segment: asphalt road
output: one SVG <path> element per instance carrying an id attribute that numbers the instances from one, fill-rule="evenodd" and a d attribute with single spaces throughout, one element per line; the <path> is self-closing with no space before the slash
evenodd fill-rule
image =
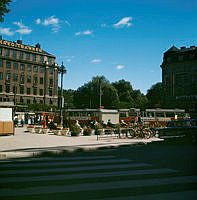
<path id="1" fill-rule="evenodd" d="M 38 158 L 32 158 L 10 159 L 0 161 L 0 199 L 21 199 L 37 199 L 83 199 L 126 200 L 157 199 L 158 200 L 167 199 L 180 200 L 184 199 L 197 200 L 197 160 L 196 156 L 197 150 L 197 145 L 193 144 L 179 143 L 171 143 L 159 142 L 145 145 L 136 145 L 113 148 L 105 148 L 94 151 L 80 151 L 72 153 L 67 153 L 56 156 L 45 154 Z"/>

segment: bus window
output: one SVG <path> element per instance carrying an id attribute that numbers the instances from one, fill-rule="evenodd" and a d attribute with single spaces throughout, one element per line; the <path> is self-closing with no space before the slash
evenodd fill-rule
<path id="1" fill-rule="evenodd" d="M 120 117 L 126 117 L 126 113 L 120 113 Z"/>
<path id="2" fill-rule="evenodd" d="M 172 112 L 166 112 L 166 117 L 174 117 L 176 115 Z"/>
<path id="3" fill-rule="evenodd" d="M 164 112 L 156 112 L 156 117 L 165 117 Z"/>

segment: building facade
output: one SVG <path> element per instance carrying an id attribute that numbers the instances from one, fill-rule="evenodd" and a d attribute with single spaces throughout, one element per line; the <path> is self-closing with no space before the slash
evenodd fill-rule
<path id="1" fill-rule="evenodd" d="M 34 103 L 51 104 L 56 105 L 58 104 L 58 67 L 55 62 L 56 56 L 52 55 L 41 49 L 40 45 L 31 46 L 23 44 L 21 40 L 17 40 L 17 42 L 13 42 L 4 40 L 0 37 L 0 102 L 18 102 L 25 103 L 29 104 Z"/>
<path id="2" fill-rule="evenodd" d="M 161 65 L 162 71 L 162 81 L 165 92 L 164 93 L 164 102 L 166 106 L 171 107 L 175 107 L 184 108 L 188 111 L 192 113 L 197 113 L 197 46 L 190 46 L 189 48 L 183 47 L 179 49 L 173 45 L 170 49 L 165 52 L 163 57 L 163 61 Z"/>

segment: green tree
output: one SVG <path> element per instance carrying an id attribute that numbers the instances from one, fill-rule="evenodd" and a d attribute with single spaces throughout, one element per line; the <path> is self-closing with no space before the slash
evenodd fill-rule
<path id="1" fill-rule="evenodd" d="M 73 97 L 74 99 L 74 93 L 75 91 L 71 89 L 67 89 L 69 90 L 65 90 L 63 91 L 64 101 L 64 108 L 74 108 Z"/>
<path id="2" fill-rule="evenodd" d="M 148 99 L 148 105 L 151 107 L 155 107 L 161 105 L 162 105 L 164 91 L 163 86 L 161 82 L 159 82 L 155 84 L 151 86 L 151 87 L 147 92 L 146 96 Z"/>
<path id="3" fill-rule="evenodd" d="M 4 16 L 6 12 L 7 14 L 10 10 L 6 7 L 10 4 L 11 0 L 0 0 L 0 22 L 3 22 L 4 20 Z"/>
<path id="4" fill-rule="evenodd" d="M 74 93 L 74 105 L 78 108 L 99 108 L 100 104 L 100 94 L 101 96 L 101 105 L 105 107 L 106 108 L 115 108 L 119 100 L 117 91 L 104 76 L 95 76 L 97 77 L 93 77 L 91 81 L 78 88 Z"/>

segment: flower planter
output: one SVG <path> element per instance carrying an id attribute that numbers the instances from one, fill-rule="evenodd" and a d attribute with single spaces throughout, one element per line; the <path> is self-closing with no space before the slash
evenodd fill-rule
<path id="1" fill-rule="evenodd" d="M 80 134 L 80 132 L 75 132 L 71 131 L 71 136 L 79 136 Z"/>
<path id="2" fill-rule="evenodd" d="M 68 135 L 69 131 L 69 128 L 63 128 L 61 131 L 61 135 L 65 135 L 63 136 Z"/>
<path id="3" fill-rule="evenodd" d="M 84 129 L 83 131 L 83 135 L 86 136 L 90 136 L 92 133 L 92 129 Z"/>
<path id="4" fill-rule="evenodd" d="M 52 130 L 55 135 L 61 135 L 61 130 Z"/>
<path id="5" fill-rule="evenodd" d="M 104 130 L 102 129 L 96 129 L 95 131 L 95 135 L 100 135 L 104 133 Z"/>
<path id="6" fill-rule="evenodd" d="M 42 132 L 43 134 L 47 134 L 48 133 L 50 129 L 46 128 L 42 128 Z"/>
<path id="7" fill-rule="evenodd" d="M 40 127 L 36 127 L 34 128 L 35 132 L 36 133 L 40 134 L 42 130 L 42 128 Z"/>
<path id="8" fill-rule="evenodd" d="M 31 133 L 35 132 L 34 131 L 34 126 L 32 125 L 28 125 L 27 127 L 27 131 Z"/>

